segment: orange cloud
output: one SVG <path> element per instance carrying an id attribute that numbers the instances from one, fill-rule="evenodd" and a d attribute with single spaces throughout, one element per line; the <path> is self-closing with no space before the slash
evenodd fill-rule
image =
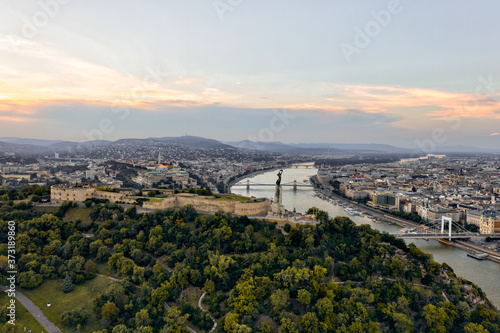
<path id="1" fill-rule="evenodd" d="M 144 71 L 144 77 L 138 77 L 118 71 L 112 68 L 93 63 L 62 53 L 55 49 L 34 41 L 18 40 L 17 54 L 12 54 L 12 44 L 14 37 L 0 35 L 0 52 L 0 64 L 12 64 L 8 66 L 0 65 L 0 102 L 19 104 L 21 100 L 68 100 L 105 101 L 115 104 L 131 105 L 144 102 L 148 103 L 160 100 L 189 101 L 204 104 L 220 103 L 229 98 L 218 89 L 203 87 L 204 79 L 200 77 L 189 76 L 185 77 L 168 77 L 168 73 L 163 73 L 158 82 L 147 72 L 147 65 Z"/>
<path id="2" fill-rule="evenodd" d="M 500 133 L 493 133 L 489 134 L 489 136 L 496 136 L 500 135 Z"/>
<path id="3" fill-rule="evenodd" d="M 407 118 L 420 117 L 419 121 L 461 118 L 477 118 L 500 119 L 500 103 L 495 100 L 499 95 L 477 97 L 474 93 L 452 92 L 430 89 L 379 85 L 299 82 L 277 83 L 275 78 L 241 78 L 245 85 L 235 84 L 234 77 L 211 79 L 189 75 L 171 77 L 159 82 L 122 73 L 116 70 L 67 55 L 36 41 L 18 41 L 18 53 L 11 54 L 12 37 L 0 36 L 0 52 L 0 64 L 13 64 L 8 66 L 0 65 L 0 112 L 14 112 L 17 116 L 32 115 L 45 105 L 78 102 L 88 104 L 98 104 L 121 107 L 135 107 L 147 110 L 159 110 L 158 105 L 183 106 L 221 105 L 239 108 L 285 108 L 299 110 L 324 110 L 328 112 L 343 112 L 354 109 L 375 114 L 388 112 Z"/>
<path id="4" fill-rule="evenodd" d="M 296 104 L 292 104 L 284 106 L 296 109 L 316 108 L 334 112 L 340 112 L 349 109 L 358 109 L 368 113 L 378 113 L 391 112 L 403 115 L 410 109 L 415 113 L 428 116 L 437 120 L 441 120 L 459 117 L 468 118 L 485 118 L 500 119 L 500 103 L 493 99 L 494 96 L 484 97 L 478 97 L 472 93 L 451 92 L 432 89 L 367 85 L 331 84 L 326 83 L 321 90 L 325 95 L 321 98 L 323 102 Z"/>
<path id="5" fill-rule="evenodd" d="M 14 122 L 18 123 L 23 122 L 39 122 L 40 120 L 41 119 L 26 117 L 7 116 L 4 116 L 0 115 L 0 121 L 5 122 Z"/>

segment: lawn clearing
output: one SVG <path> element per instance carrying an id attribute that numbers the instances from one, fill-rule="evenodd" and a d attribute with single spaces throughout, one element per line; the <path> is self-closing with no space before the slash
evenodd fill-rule
<path id="1" fill-rule="evenodd" d="M 74 222 L 78 220 L 81 220 L 84 225 L 88 225 L 92 222 L 89 214 L 91 210 L 90 208 L 84 207 L 76 207 L 68 210 L 63 219 L 64 222 L 70 222 L 70 221 Z"/>
<path id="2" fill-rule="evenodd" d="M 194 309 L 198 308 L 198 301 L 201 296 L 203 293 L 199 288 L 193 287 L 188 287 L 181 293 L 181 297 L 185 297 L 186 302 L 191 305 Z"/>
<path id="3" fill-rule="evenodd" d="M 41 212 L 45 214 L 54 214 L 58 211 L 59 207 L 53 206 L 34 206 L 34 209 Z"/>
<path id="4" fill-rule="evenodd" d="M 22 292 L 33 301 L 55 325 L 65 332 L 77 333 L 77 330 L 69 328 L 63 325 L 60 320 L 61 314 L 66 311 L 85 310 L 91 314 L 91 318 L 87 322 L 82 328 L 81 333 L 90 333 L 105 328 L 100 325 L 100 321 L 95 315 L 93 309 L 93 302 L 96 297 L 105 292 L 108 287 L 116 282 L 106 278 L 97 276 L 93 279 L 85 282 L 81 285 L 75 286 L 73 291 L 65 295 L 61 290 L 62 280 L 50 280 L 46 281 L 39 287 L 33 290 L 23 290 Z M 47 302 L 51 302 L 52 306 L 47 308 Z"/>

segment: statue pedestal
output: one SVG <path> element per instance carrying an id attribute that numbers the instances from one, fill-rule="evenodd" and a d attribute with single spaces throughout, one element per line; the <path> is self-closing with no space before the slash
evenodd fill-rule
<path id="1" fill-rule="evenodd" d="M 279 215 L 281 216 L 285 211 L 284 207 L 282 204 L 282 187 L 280 186 L 276 186 L 275 190 L 275 194 L 273 203 L 271 205 L 271 209 L 273 214 Z"/>

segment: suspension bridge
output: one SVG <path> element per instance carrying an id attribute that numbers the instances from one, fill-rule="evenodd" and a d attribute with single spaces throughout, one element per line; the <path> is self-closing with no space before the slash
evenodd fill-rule
<path id="1" fill-rule="evenodd" d="M 245 186 L 248 190 L 250 187 L 261 186 L 271 186 L 275 188 L 276 184 L 268 184 L 253 182 L 248 179 L 247 179 L 246 183 L 236 183 L 233 187 L 241 186 Z M 301 184 L 295 180 L 292 182 L 285 183 L 281 183 L 282 188 L 283 187 L 292 187 L 294 191 L 299 187 L 311 187 L 313 186 L 309 183 L 305 183 Z"/>
<path id="2" fill-rule="evenodd" d="M 490 235 L 471 232 L 467 230 L 459 223 L 455 222 L 449 217 L 444 216 L 440 219 L 429 219 L 426 224 L 409 228 L 403 228 L 400 233 L 393 233 L 392 235 L 399 238 L 412 239 L 447 239 L 450 241 L 453 239 L 469 239 L 476 236 L 487 237 L 499 237 L 498 233 Z"/>

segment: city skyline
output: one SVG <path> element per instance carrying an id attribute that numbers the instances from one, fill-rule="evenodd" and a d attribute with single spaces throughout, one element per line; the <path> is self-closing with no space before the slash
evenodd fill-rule
<path id="1" fill-rule="evenodd" d="M 500 24 L 494 17 L 500 5 L 492 0 L 479 3 L 465 2 L 364 1 L 356 3 L 322 2 L 305 4 L 300 2 L 226 1 L 167 3 L 157 1 L 143 4 L 128 1 L 97 3 L 55 0 L 5 3 L 0 26 L 0 115 L 2 136 L 78 141 L 192 135 L 227 141 L 251 140 L 288 142 L 377 143 L 413 148 L 430 143 L 437 146 L 467 145 L 495 149 L 500 141 L 500 77 L 498 32 Z"/>

